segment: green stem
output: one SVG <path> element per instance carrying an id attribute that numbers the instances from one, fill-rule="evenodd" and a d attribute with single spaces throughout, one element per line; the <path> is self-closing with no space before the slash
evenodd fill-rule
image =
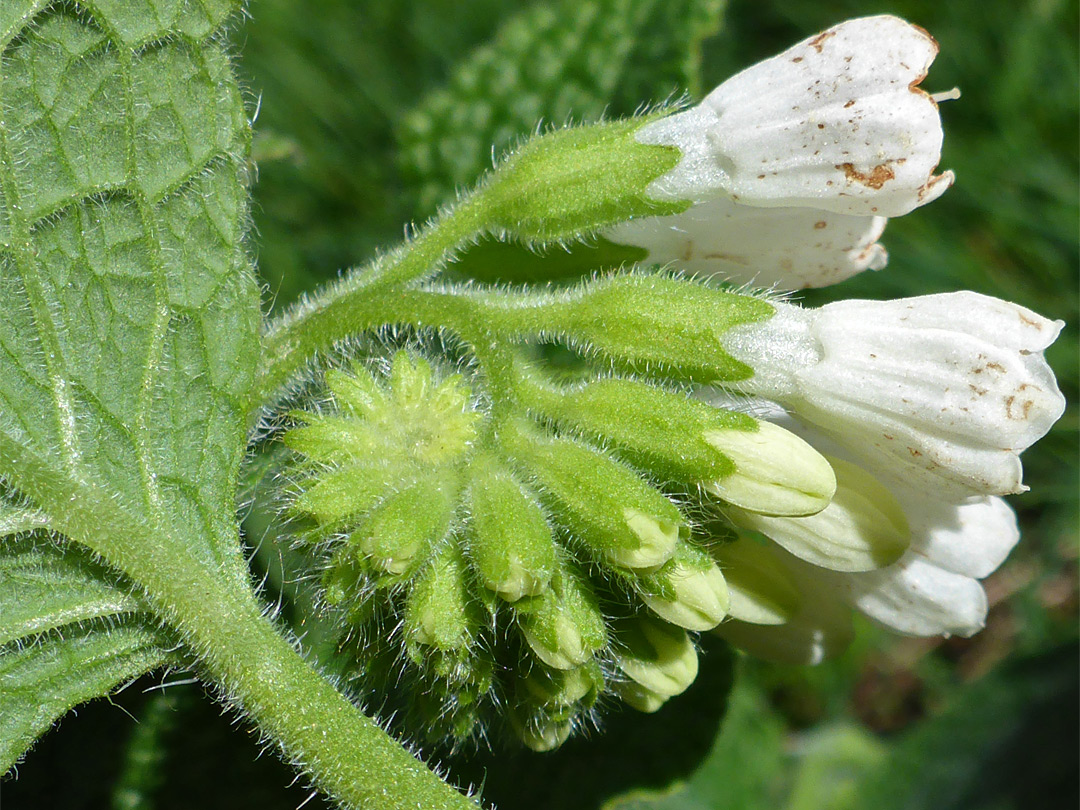
<path id="1" fill-rule="evenodd" d="M 361 320 L 372 299 L 382 300 L 389 290 L 400 289 L 439 270 L 456 252 L 485 229 L 484 197 L 477 191 L 388 257 L 365 269 L 352 272 L 292 310 L 270 327 L 264 337 L 262 372 L 251 400 L 253 407 L 260 407 L 296 371 L 303 367 L 319 351 L 328 349 L 343 337 L 357 332 L 341 326 Z"/>
<path id="2" fill-rule="evenodd" d="M 251 591 L 238 589 L 235 582 L 204 565 L 190 552 L 168 541 L 91 484 L 76 481 L 55 470 L 7 436 L 0 433 L 0 468 L 11 471 L 23 490 L 53 518 L 52 527 L 87 546 L 143 587 L 157 611 L 177 630 L 198 657 L 210 678 L 266 735 L 278 743 L 286 757 L 302 766 L 317 786 L 347 807 L 374 810 L 429 808 L 433 810 L 476 810 L 477 804 L 447 785 L 364 715 L 311 666 L 273 624 Z"/>
<path id="3" fill-rule="evenodd" d="M 479 354 L 495 345 L 495 339 L 512 339 L 544 332 L 544 319 L 552 314 L 554 304 L 568 295 L 506 294 L 481 295 L 409 289 L 388 290 L 356 285 L 350 277 L 271 327 L 265 335 L 261 366 L 252 397 L 252 405 L 256 408 L 272 399 L 278 389 L 318 352 L 327 350 L 346 337 L 387 325 L 405 325 L 418 327 L 448 328 L 475 346 Z"/>

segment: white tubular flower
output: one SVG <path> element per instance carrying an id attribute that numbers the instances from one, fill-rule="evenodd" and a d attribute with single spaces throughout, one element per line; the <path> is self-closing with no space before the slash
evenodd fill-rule
<path id="1" fill-rule="evenodd" d="M 776 569 L 776 574 L 798 590 L 796 606 L 783 623 L 766 622 L 754 615 L 753 621 L 733 620 L 722 623 L 713 631 L 735 646 L 754 656 L 779 663 L 797 665 L 816 665 L 843 652 L 854 638 L 850 608 L 835 590 L 821 582 L 819 574 L 831 573 L 802 562 L 778 548 L 769 549 L 768 558 Z"/>
<path id="2" fill-rule="evenodd" d="M 678 146 L 684 155 L 677 167 L 654 182 L 648 191 L 659 199 L 700 201 L 721 194 L 743 204 L 766 207 L 811 207 L 842 214 L 899 216 L 939 197 L 954 180 L 950 171 L 935 177 L 943 136 L 936 101 L 918 87 L 938 52 L 938 45 L 926 31 L 893 16 L 876 16 L 846 21 L 734 76 L 709 94 L 699 106 L 644 126 L 636 136 L 644 143 Z"/>
<path id="3" fill-rule="evenodd" d="M 910 532 L 910 545 L 899 561 L 874 571 L 842 573 L 807 564 L 776 549 L 773 557 L 802 572 L 804 583 L 812 579 L 833 598 L 838 598 L 895 632 L 917 636 L 973 635 L 983 627 L 988 607 L 985 591 L 978 580 L 992 574 L 1003 562 L 1020 538 L 1015 513 L 1000 497 L 982 497 L 953 502 L 912 489 L 902 476 L 881 470 L 876 473 L 903 510 Z M 832 455 L 848 452 L 839 443 L 800 424 L 778 406 L 765 400 L 737 400 L 719 394 L 710 398 L 717 404 L 743 409 L 757 417 L 769 419 L 798 434 L 822 452 Z M 733 572 L 728 572 L 732 594 L 732 615 L 736 615 L 738 581 Z"/>
<path id="4" fill-rule="evenodd" d="M 697 204 L 678 216 L 636 218 L 616 225 L 604 234 L 611 241 L 647 249 L 647 262 L 672 265 L 699 276 L 717 276 L 729 281 L 789 289 L 830 286 L 867 269 L 882 269 L 888 260 L 886 251 L 878 242 L 887 221 L 885 217 L 848 215 L 812 208 L 760 208 L 736 203 L 725 197 Z"/>
<path id="5" fill-rule="evenodd" d="M 854 460 L 875 473 L 882 470 L 936 496 L 956 500 L 971 496 L 1008 494 L 1024 491 L 1019 453 L 1043 436 L 1063 412 L 1066 403 L 1042 354 L 1064 326 L 1017 305 L 968 291 L 879 302 L 856 300 L 837 302 L 813 311 L 778 302 L 776 315 L 767 321 L 734 328 L 721 338 L 727 350 L 755 370 L 745 387 L 749 392 L 772 399 L 791 409 L 797 420 L 813 425 L 848 449 Z"/>
<path id="6" fill-rule="evenodd" d="M 722 276 L 734 282 L 796 289 L 834 284 L 867 268 L 882 269 L 888 257 L 878 242 L 888 217 L 902 215 L 939 197 L 955 179 L 950 171 L 936 176 L 943 136 L 936 100 L 918 87 L 939 49 L 926 31 L 890 15 L 846 21 L 740 73 L 720 85 L 697 106 L 646 125 L 636 135 L 641 143 L 675 146 L 683 152 L 679 165 L 649 185 L 648 194 L 663 200 L 692 200 L 695 204 L 680 215 L 636 219 L 618 225 L 604 233 L 612 241 L 646 248 L 649 262 L 667 264 L 698 274 Z"/>

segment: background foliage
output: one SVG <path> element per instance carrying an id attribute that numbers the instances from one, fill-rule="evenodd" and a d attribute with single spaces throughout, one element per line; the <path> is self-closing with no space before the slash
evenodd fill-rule
<path id="1" fill-rule="evenodd" d="M 491 153 L 544 123 L 616 116 L 687 91 L 695 98 L 731 73 L 845 17 L 888 11 L 924 25 L 943 45 L 927 84 L 932 91 L 960 85 L 965 97 L 942 108 L 947 134 L 943 165 L 957 170 L 958 185 L 933 206 L 889 224 L 890 267 L 812 296 L 815 302 L 856 295 L 879 298 L 966 288 L 1011 299 L 1069 324 L 1049 355 L 1071 407 L 1052 434 L 1024 457 L 1031 493 L 1015 499 L 1025 538 L 1008 563 L 986 583 L 993 607 L 986 631 L 970 640 L 904 640 L 865 625 L 847 656 L 809 671 L 734 659 L 721 645 L 709 643 L 699 684 L 655 717 L 612 713 L 608 735 L 573 742 L 553 756 L 505 752 L 460 757 L 446 763 L 459 782 L 486 782 L 488 797 L 504 808 L 556 807 L 619 810 L 783 808 L 999 810 L 1077 806 L 1077 381 L 1077 35 L 1077 4 L 1060 0 L 840 2 L 734 0 L 719 27 L 720 0 L 599 0 L 538 3 L 515 0 L 399 0 L 395 2 L 258 0 L 233 34 L 256 122 L 255 246 L 269 298 L 277 308 L 401 237 L 402 224 L 426 219 L 454 188 L 467 185 L 490 163 Z M 158 690 L 148 678 L 63 720 L 0 790 L 9 807 L 293 808 L 308 796 L 287 770 L 224 719 L 195 685 Z M 482 245 L 465 260 L 476 276 L 508 277 L 537 265 L 531 253 Z M 576 272 L 580 250 L 548 258 L 554 274 Z M 733 669 L 737 687 L 724 698 Z"/>

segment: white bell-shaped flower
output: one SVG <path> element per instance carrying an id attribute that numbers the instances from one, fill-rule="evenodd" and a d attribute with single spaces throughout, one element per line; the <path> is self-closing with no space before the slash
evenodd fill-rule
<path id="1" fill-rule="evenodd" d="M 936 101 L 919 87 L 939 49 L 928 32 L 891 15 L 848 20 L 734 76 L 714 90 L 696 107 L 644 126 L 637 134 L 639 142 L 677 146 L 684 156 L 676 168 L 652 183 L 648 192 L 659 199 L 701 201 L 721 194 L 744 205 L 771 207 L 812 207 L 841 214 L 899 216 L 940 196 L 954 179 L 950 171 L 935 176 L 943 137 Z"/>
<path id="2" fill-rule="evenodd" d="M 1000 497 L 982 497 L 953 501 L 913 489 L 908 480 L 894 470 L 878 469 L 874 474 L 901 508 L 910 531 L 910 545 L 899 560 L 888 566 L 865 572 L 838 572 L 789 548 L 790 555 L 774 548 L 771 559 L 786 570 L 801 567 L 804 582 L 814 581 L 833 598 L 838 598 L 897 633 L 920 636 L 956 635 L 969 636 L 983 628 L 988 607 L 986 594 L 979 580 L 988 576 L 1000 566 L 1021 537 L 1012 508 Z M 801 436 L 819 451 L 832 456 L 851 457 L 850 446 L 798 422 L 780 406 L 766 400 L 737 398 L 715 391 L 704 398 L 722 407 L 746 412 L 775 423 Z M 739 575 L 732 573 L 732 615 L 736 615 Z M 796 524 L 801 517 L 787 521 Z"/>
<path id="3" fill-rule="evenodd" d="M 1019 454 L 1047 432 L 1064 411 L 1065 401 L 1041 352 L 1053 342 L 1064 323 L 1051 321 L 1020 306 L 969 291 L 880 302 L 859 300 L 837 302 L 812 311 L 779 302 L 773 319 L 732 329 L 721 338 L 727 350 L 755 371 L 743 387 L 750 393 L 774 399 L 790 409 L 797 420 L 811 424 L 849 449 L 852 459 L 872 471 L 884 470 L 924 491 L 953 500 L 979 495 L 1000 495 L 1024 491 Z"/>

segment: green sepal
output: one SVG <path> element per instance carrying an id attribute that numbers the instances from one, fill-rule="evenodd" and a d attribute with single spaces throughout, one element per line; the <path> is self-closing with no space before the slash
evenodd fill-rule
<path id="1" fill-rule="evenodd" d="M 372 508 L 389 489 L 393 489 L 406 479 L 411 470 L 373 458 L 369 460 L 364 460 L 323 473 L 311 479 L 312 483 L 300 493 L 290 508 L 295 512 L 310 516 L 323 526 L 337 525 L 348 518 L 360 516 Z"/>
<path id="2" fill-rule="evenodd" d="M 511 452 L 539 483 L 543 499 L 560 522 L 593 553 L 610 564 L 632 569 L 652 568 L 661 565 L 671 557 L 678 539 L 689 534 L 687 522 L 677 507 L 630 468 L 599 451 L 571 439 L 542 437 L 526 429 L 512 440 Z"/>
<path id="3" fill-rule="evenodd" d="M 700 282 L 663 275 L 636 273 L 612 276 L 587 285 L 577 293 L 552 302 L 544 309 L 541 327 L 579 346 L 598 352 L 621 368 L 649 376 L 672 377 L 695 383 L 712 384 L 745 380 L 753 376 L 753 369 L 728 354 L 721 345 L 721 336 L 735 326 L 769 319 L 776 311 L 767 301 L 747 295 L 722 291 Z"/>
<path id="4" fill-rule="evenodd" d="M 731 475 L 736 466 L 706 438 L 710 431 L 757 430 L 757 422 L 749 416 L 719 409 L 679 393 L 673 393 L 636 380 L 610 378 L 556 391 L 543 384 L 529 391 L 539 400 L 539 408 L 559 425 L 612 444 L 631 463 L 651 471 L 662 479 L 687 484 L 710 482 Z"/>
<path id="5" fill-rule="evenodd" d="M 689 207 L 690 201 L 664 202 L 647 197 L 646 187 L 677 165 L 682 155 L 676 147 L 639 144 L 633 133 L 657 116 L 651 116 L 557 130 L 526 142 L 502 162 L 479 191 L 484 210 L 494 230 L 527 242 L 546 243 L 569 241 L 588 235 L 603 227 L 637 217 L 677 214 Z"/>

